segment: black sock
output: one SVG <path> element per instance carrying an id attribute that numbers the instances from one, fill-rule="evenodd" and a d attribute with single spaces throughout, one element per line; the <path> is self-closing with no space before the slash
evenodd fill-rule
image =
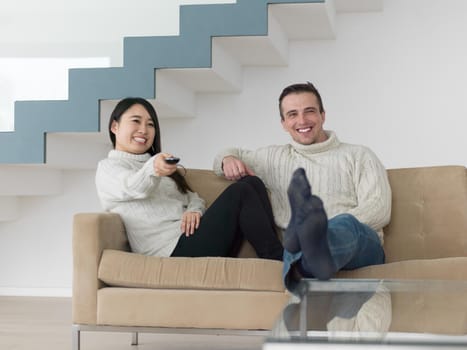
<path id="1" fill-rule="evenodd" d="M 287 246 L 283 243 L 287 250 L 291 251 L 287 247 L 294 248 L 296 243 L 302 252 L 302 257 L 300 261 L 300 267 L 304 277 L 315 277 L 319 279 L 329 279 L 336 272 L 336 268 L 330 252 L 327 237 L 327 216 L 320 198 L 311 194 L 311 189 L 304 171 L 301 167 L 295 171 L 288 192 L 292 213 L 292 217 L 285 234 L 284 241 L 287 236 Z M 294 238 L 298 236 L 298 245 Z"/>
<path id="2" fill-rule="evenodd" d="M 319 279 L 325 280 L 331 278 L 336 271 L 335 265 L 331 255 L 327 238 L 327 217 L 321 199 L 313 195 L 310 201 L 311 210 L 308 217 L 305 220 L 297 229 L 297 234 L 299 238 L 302 254 L 301 262 L 300 264 L 306 276 L 308 274 Z"/>
<path id="3" fill-rule="evenodd" d="M 291 253 L 297 253 L 300 249 L 300 244 L 297 233 L 297 228 L 304 220 L 307 214 L 302 208 L 311 198 L 311 189 L 306 177 L 305 172 L 303 168 L 295 170 L 288 188 L 287 192 L 291 209 L 291 218 L 288 227 L 284 233 L 283 242 L 284 248 Z"/>

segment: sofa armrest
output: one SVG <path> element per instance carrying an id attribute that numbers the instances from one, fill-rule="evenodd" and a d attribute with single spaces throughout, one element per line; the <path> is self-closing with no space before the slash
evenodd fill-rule
<path id="1" fill-rule="evenodd" d="M 96 324 L 97 320 L 97 291 L 105 285 L 98 278 L 98 269 L 102 253 L 104 249 L 111 249 L 128 251 L 129 247 L 124 225 L 119 215 L 111 213 L 79 213 L 74 216 L 73 221 L 73 238 L 72 242 L 73 256 L 73 282 L 72 315 L 73 323 L 78 324 Z"/>

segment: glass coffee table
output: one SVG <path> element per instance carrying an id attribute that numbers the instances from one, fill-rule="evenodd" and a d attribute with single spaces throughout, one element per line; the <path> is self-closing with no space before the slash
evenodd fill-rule
<path id="1" fill-rule="evenodd" d="M 292 296 L 273 329 L 270 336 L 265 339 L 263 350 L 295 349 L 311 348 L 324 349 L 382 349 L 386 348 L 397 349 L 467 349 L 467 281 L 350 279 L 332 279 L 328 281 L 321 281 L 314 279 L 304 279 L 299 282 L 296 295 Z"/>

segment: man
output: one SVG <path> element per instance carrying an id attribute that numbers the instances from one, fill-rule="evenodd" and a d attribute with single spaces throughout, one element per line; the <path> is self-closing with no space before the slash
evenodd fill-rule
<path id="1" fill-rule="evenodd" d="M 339 270 L 384 263 L 383 238 L 382 228 L 390 221 L 391 192 L 385 168 L 371 150 L 363 146 L 341 143 L 334 132 L 322 129 L 326 116 L 320 94 L 311 83 L 288 85 L 279 96 L 279 107 L 282 126 L 290 135 L 292 139 L 288 145 L 270 146 L 251 151 L 240 149 L 227 149 L 217 155 L 214 164 L 214 171 L 230 180 L 237 180 L 244 176 L 254 174 L 260 177 L 270 191 L 272 206 L 277 226 L 283 230 L 284 256 L 284 277 L 286 286 L 292 290 L 298 277 L 329 279 Z"/>

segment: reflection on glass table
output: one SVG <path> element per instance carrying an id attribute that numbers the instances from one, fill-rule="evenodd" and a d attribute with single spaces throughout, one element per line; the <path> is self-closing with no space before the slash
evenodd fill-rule
<path id="1" fill-rule="evenodd" d="M 403 280 L 353 279 L 334 279 L 327 281 L 321 281 L 314 279 L 304 279 L 299 284 L 296 291 L 283 311 L 270 336 L 266 340 L 264 349 L 285 349 L 314 344 L 347 346 L 354 345 L 380 345 L 419 346 L 439 348 L 448 346 L 467 348 L 467 281 Z"/>

